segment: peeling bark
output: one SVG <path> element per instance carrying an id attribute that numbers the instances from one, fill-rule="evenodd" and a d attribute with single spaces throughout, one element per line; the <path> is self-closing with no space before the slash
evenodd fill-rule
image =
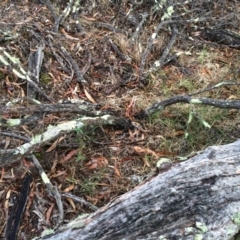
<path id="1" fill-rule="evenodd" d="M 121 196 L 111 203 L 89 216 L 77 219 L 67 225 L 62 227 L 52 234 L 44 236 L 38 239 L 54 240 L 61 239 L 102 239 L 179 239 L 189 240 L 194 239 L 208 239 L 229 240 L 233 238 L 240 228 L 240 139 L 236 142 L 222 146 L 212 146 L 187 161 L 174 166 L 166 172 L 160 174 L 129 192 Z"/>

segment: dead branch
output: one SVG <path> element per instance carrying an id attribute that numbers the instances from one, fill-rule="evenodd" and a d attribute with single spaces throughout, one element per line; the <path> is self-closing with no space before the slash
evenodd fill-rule
<path id="1" fill-rule="evenodd" d="M 44 171 L 40 163 L 36 157 L 34 156 L 36 155 L 31 154 L 30 157 L 38 171 L 49 192 L 49 194 L 53 197 L 54 197 L 58 207 L 59 213 L 58 223 L 57 223 L 56 227 L 57 227 L 62 223 L 64 219 L 64 215 L 63 206 L 60 194 L 56 186 L 53 186 L 53 185 L 49 179 L 47 175 Z"/>
<path id="2" fill-rule="evenodd" d="M 59 124 L 56 126 L 49 126 L 47 130 L 44 133 L 36 135 L 31 138 L 30 142 L 24 143 L 23 145 L 19 146 L 15 149 L 7 150 L 0 150 L 0 166 L 8 166 L 12 164 L 21 160 L 24 156 L 32 153 L 37 148 L 41 147 L 49 141 L 53 140 L 64 134 L 71 132 L 77 129 L 81 129 L 89 125 L 95 125 L 99 126 L 106 125 L 111 125 L 120 126 L 124 128 L 128 128 L 131 124 L 129 121 L 123 118 L 120 118 L 109 115 L 104 115 L 102 116 L 93 118 L 89 117 L 83 117 L 75 120 L 69 121 Z"/>
<path id="3" fill-rule="evenodd" d="M 63 112 L 76 113 L 89 116 L 91 116 L 104 115 L 99 111 L 97 115 L 97 109 L 98 109 L 100 105 L 94 104 L 89 103 L 85 101 L 81 101 L 83 102 L 75 103 L 67 103 L 47 104 L 41 104 L 27 107 L 18 107 L 14 108 L 14 107 L 10 108 L 6 107 L 7 108 L 0 109 L 0 114 L 19 114 L 19 113 L 23 114 L 44 113 L 58 113 Z"/>
<path id="4" fill-rule="evenodd" d="M 163 109 L 167 106 L 169 106 L 178 103 L 198 104 L 213 106 L 218 108 L 231 109 L 240 109 L 240 101 L 238 100 L 228 101 L 230 100 L 222 100 L 207 98 L 194 98 L 190 96 L 186 96 L 180 95 L 181 96 L 176 96 L 160 102 L 154 104 L 148 108 L 144 110 L 143 110 L 138 114 L 135 116 L 140 119 L 141 119 L 145 118 L 158 111 L 164 110 Z"/>
<path id="5" fill-rule="evenodd" d="M 131 191 L 121 196 L 111 203 L 88 216 L 79 217 L 79 218 L 62 227 L 55 232 L 49 235 L 40 237 L 41 240 L 80 239 L 96 239 L 100 240 L 109 239 L 178 239 L 180 240 L 207 239 L 230 240 L 240 230 L 239 221 L 240 195 L 239 187 L 240 175 L 240 140 L 227 145 L 210 147 L 201 153 L 161 174 L 159 174 Z"/>
<path id="6" fill-rule="evenodd" d="M 32 181 L 32 177 L 28 173 L 23 182 L 21 191 L 19 199 L 11 208 L 11 210 L 9 216 L 7 220 L 7 224 L 5 234 L 6 240 L 13 240 L 17 239 L 17 235 L 21 219 L 25 209 L 28 197 L 28 194 L 30 189 L 30 185 Z"/>

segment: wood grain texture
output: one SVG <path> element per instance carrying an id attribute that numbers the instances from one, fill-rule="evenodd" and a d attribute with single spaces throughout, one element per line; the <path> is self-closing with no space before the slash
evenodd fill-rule
<path id="1" fill-rule="evenodd" d="M 64 239 L 138 239 L 182 239 L 186 240 L 195 239 L 213 239 L 224 240 L 231 239 L 239 231 L 240 201 L 240 140 L 227 145 L 210 147 L 201 153 L 188 160 L 173 167 L 168 171 L 158 175 L 149 181 L 121 196 L 111 203 L 89 216 L 75 221 L 59 229 L 50 235 L 40 238 L 49 240 Z"/>

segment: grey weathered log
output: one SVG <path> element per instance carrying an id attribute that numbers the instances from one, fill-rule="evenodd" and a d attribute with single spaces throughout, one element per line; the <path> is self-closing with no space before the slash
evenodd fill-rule
<path id="1" fill-rule="evenodd" d="M 183 240 L 197 239 L 230 240 L 240 230 L 240 140 L 230 144 L 221 146 L 213 146 L 209 148 L 188 160 L 174 166 L 164 173 L 159 174 L 148 181 L 129 192 L 121 196 L 114 201 L 90 215 L 76 220 L 48 235 L 41 237 L 40 239 L 54 240 L 65 239 L 99 239 L 152 239 L 185 239 Z"/>

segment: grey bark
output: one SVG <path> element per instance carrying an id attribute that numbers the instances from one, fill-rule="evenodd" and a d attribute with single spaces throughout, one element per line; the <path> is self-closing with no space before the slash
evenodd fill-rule
<path id="1" fill-rule="evenodd" d="M 240 139 L 236 142 L 222 146 L 212 146 L 185 162 L 175 165 L 167 171 L 159 174 L 148 181 L 129 192 L 121 196 L 96 212 L 86 217 L 80 218 L 59 229 L 51 234 L 40 238 L 48 240 L 73 239 L 99 239 L 103 240 L 108 239 L 170 239 L 185 240 L 200 239 L 227 240 L 233 238 L 240 228 Z"/>

